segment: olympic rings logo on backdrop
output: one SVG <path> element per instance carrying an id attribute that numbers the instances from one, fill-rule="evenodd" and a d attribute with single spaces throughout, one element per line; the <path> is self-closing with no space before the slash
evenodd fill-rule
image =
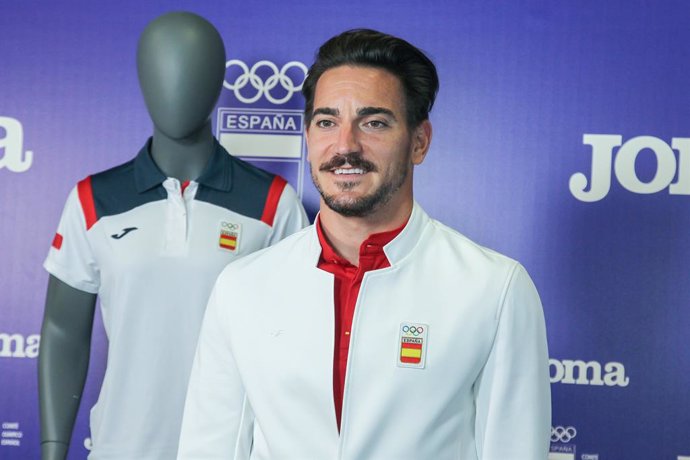
<path id="1" fill-rule="evenodd" d="M 406 325 L 402 327 L 403 334 L 404 333 L 409 333 L 415 336 L 417 336 L 423 333 L 424 329 L 422 326 L 408 326 Z"/>
<path id="2" fill-rule="evenodd" d="M 240 101 L 247 104 L 256 103 L 263 95 L 270 102 L 274 104 L 284 104 L 297 92 L 301 91 L 303 83 L 308 71 L 307 66 L 301 62 L 297 61 L 288 62 L 279 69 L 277 65 L 270 61 L 266 60 L 259 61 L 250 68 L 242 60 L 232 59 L 226 62 L 226 70 L 234 66 L 239 67 L 242 72 L 232 83 L 224 79 L 223 86 L 227 89 L 234 92 L 235 97 Z M 297 68 L 302 76 L 298 82 L 288 75 L 288 70 Z M 264 67 L 273 72 L 265 80 L 256 72 Z M 243 95 L 241 91 L 249 85 L 256 93 L 250 96 Z M 279 86 L 287 93 L 281 97 L 276 96 L 271 92 Z"/>
<path id="3" fill-rule="evenodd" d="M 560 442 L 567 443 L 576 437 L 577 431 L 574 427 L 570 426 L 566 427 L 561 426 L 551 427 L 551 437 L 550 435 L 551 442 Z"/>

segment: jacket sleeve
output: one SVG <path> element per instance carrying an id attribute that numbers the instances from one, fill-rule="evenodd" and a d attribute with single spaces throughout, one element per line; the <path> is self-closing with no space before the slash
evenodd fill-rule
<path id="1" fill-rule="evenodd" d="M 233 460 L 245 460 L 249 458 L 252 441 L 254 415 L 248 402 L 230 346 L 223 309 L 224 305 L 221 286 L 222 274 L 211 295 L 204 318 L 191 373 L 186 399 L 178 452 L 178 459 Z"/>
<path id="2" fill-rule="evenodd" d="M 498 325 L 491 351 L 474 389 L 476 406 L 475 435 L 478 459 L 483 460 L 545 460 L 548 456 L 551 420 L 551 407 L 547 344 L 543 311 L 537 291 L 528 274 L 521 265 L 516 264 L 509 278 L 497 316 Z"/>

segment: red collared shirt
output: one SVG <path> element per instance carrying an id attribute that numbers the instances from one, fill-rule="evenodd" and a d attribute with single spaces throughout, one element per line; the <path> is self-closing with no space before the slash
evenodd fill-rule
<path id="1" fill-rule="evenodd" d="M 334 275 L 335 337 L 333 372 L 333 389 L 338 429 L 340 427 L 344 386 L 349 348 L 353 318 L 356 304 L 363 276 L 367 271 L 385 268 L 391 266 L 382 248 L 396 237 L 402 230 L 406 224 L 394 230 L 370 235 L 360 246 L 359 255 L 359 266 L 354 266 L 334 251 L 327 240 L 322 230 L 320 220 L 317 219 L 316 228 L 322 251 L 317 267 Z"/>

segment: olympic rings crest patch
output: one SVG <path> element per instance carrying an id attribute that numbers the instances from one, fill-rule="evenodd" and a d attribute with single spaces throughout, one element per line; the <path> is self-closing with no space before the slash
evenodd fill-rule
<path id="1" fill-rule="evenodd" d="M 241 231 L 241 224 L 221 221 L 219 234 L 218 247 L 223 250 L 233 252 L 238 252 L 239 248 Z"/>
<path id="2" fill-rule="evenodd" d="M 425 366 L 426 351 L 428 346 L 428 334 L 429 326 L 424 324 L 404 322 L 400 324 L 399 333 L 397 366 L 401 367 L 423 369 Z"/>

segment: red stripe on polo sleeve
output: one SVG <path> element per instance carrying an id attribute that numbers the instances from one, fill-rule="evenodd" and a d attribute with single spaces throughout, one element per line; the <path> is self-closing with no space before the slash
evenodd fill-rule
<path id="1" fill-rule="evenodd" d="M 78 183 L 78 194 L 86 222 L 86 229 L 88 230 L 97 222 L 97 218 L 93 196 L 91 180 L 91 175 Z"/>
<path id="2" fill-rule="evenodd" d="M 274 220 L 280 198 L 284 189 L 287 184 L 286 180 L 277 174 L 273 180 L 269 190 L 262 216 L 261 221 L 272 227 Z"/>
<path id="3" fill-rule="evenodd" d="M 56 248 L 54 249 L 60 250 L 63 242 L 63 237 L 60 233 L 56 233 L 52 242 L 52 247 Z"/>

